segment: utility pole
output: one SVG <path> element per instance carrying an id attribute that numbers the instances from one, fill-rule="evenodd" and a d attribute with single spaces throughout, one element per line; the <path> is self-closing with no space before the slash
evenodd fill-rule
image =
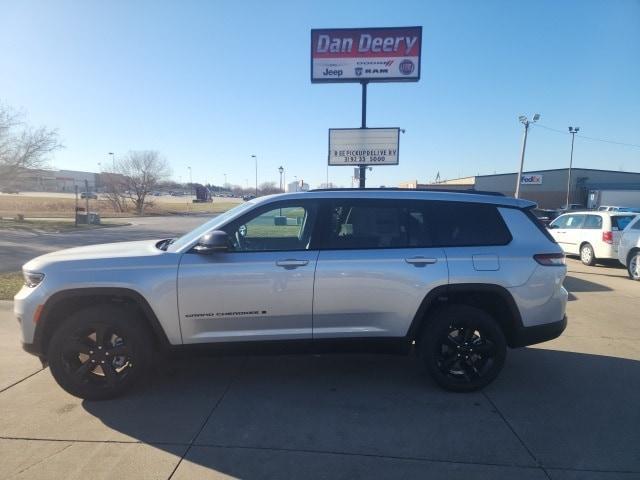
<path id="1" fill-rule="evenodd" d="M 75 227 L 79 226 L 78 225 L 78 188 L 77 184 L 74 185 L 75 195 Z"/>
<path id="2" fill-rule="evenodd" d="M 84 179 L 85 186 L 85 190 L 86 194 L 85 198 L 86 202 L 86 223 L 88 226 L 90 222 L 89 219 L 89 191 L 88 180 Z"/>
<path id="3" fill-rule="evenodd" d="M 255 159 L 255 195 L 257 198 L 258 194 L 258 162 L 257 155 L 254 154 L 250 156 Z"/>
<path id="4" fill-rule="evenodd" d="M 520 190 L 521 179 L 523 171 L 528 131 L 530 124 L 535 123 L 540 117 L 540 115 L 536 113 L 531 121 L 525 116 L 520 116 L 519 120 L 524 126 L 523 141 L 521 154 L 520 167 L 518 172 L 517 179 L 515 194 L 515 198 L 519 198 Z"/>
<path id="5" fill-rule="evenodd" d="M 567 211 L 569 208 L 571 197 L 571 185 L 572 169 L 572 165 L 574 146 L 575 134 L 581 129 L 578 127 L 573 127 L 569 126 L 568 128 L 570 133 L 572 137 L 571 143 L 570 164 L 569 163 L 567 186 L 566 205 Z"/>

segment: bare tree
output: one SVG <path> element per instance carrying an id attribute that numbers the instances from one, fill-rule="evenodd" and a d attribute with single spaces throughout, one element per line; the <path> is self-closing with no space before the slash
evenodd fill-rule
<path id="1" fill-rule="evenodd" d="M 26 125 L 22 120 L 22 116 L 4 105 L 0 105 L 0 177 L 5 185 L 10 185 L 29 169 L 42 168 L 46 162 L 48 154 L 62 147 L 58 140 L 58 131 L 44 127 L 36 128 Z"/>
<path id="2" fill-rule="evenodd" d="M 100 177 L 100 181 L 104 189 L 104 195 L 116 213 L 120 213 L 125 211 L 127 206 L 127 199 L 125 195 L 126 187 L 126 182 L 124 177 L 119 174 L 110 172 L 99 173 Z"/>
<path id="3" fill-rule="evenodd" d="M 131 199 L 138 214 L 143 216 L 145 205 L 148 203 L 146 199 L 148 194 L 156 188 L 160 182 L 170 175 L 170 169 L 166 160 L 156 151 L 147 151 L 131 151 L 123 158 L 117 162 L 114 174 L 119 174 L 121 181 L 116 182 L 118 186 L 120 195 L 125 198 Z"/>
<path id="4" fill-rule="evenodd" d="M 280 193 L 280 189 L 277 187 L 275 182 L 265 182 L 259 185 L 259 194 L 262 195 L 268 195 L 273 194 Z"/>

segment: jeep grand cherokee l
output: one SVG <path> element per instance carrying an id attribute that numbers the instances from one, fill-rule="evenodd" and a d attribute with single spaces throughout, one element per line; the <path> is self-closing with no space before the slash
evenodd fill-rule
<path id="1" fill-rule="evenodd" d="M 119 243 L 73 248 L 41 256 L 23 265 L 25 285 L 15 297 L 15 312 L 21 324 L 23 347 L 48 363 L 55 379 L 67 392 L 86 399 L 103 399 L 118 395 L 135 383 L 154 361 L 154 353 L 206 344 L 214 350 L 243 349 L 248 352 L 269 345 L 275 352 L 343 350 L 413 352 L 437 384 L 452 391 L 472 391 L 487 385 L 500 373 L 508 347 L 520 347 L 558 337 L 566 326 L 565 308 L 568 294 L 562 285 L 566 272 L 563 252 L 532 214 L 533 202 L 489 194 L 373 189 L 357 191 L 343 190 L 305 192 L 264 197 L 247 202 L 211 220 L 180 238 Z"/>

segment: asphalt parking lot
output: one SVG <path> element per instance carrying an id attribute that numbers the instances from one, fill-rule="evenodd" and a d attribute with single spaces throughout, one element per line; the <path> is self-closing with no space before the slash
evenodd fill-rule
<path id="1" fill-rule="evenodd" d="M 215 214 L 200 214 L 198 215 L 185 215 L 123 218 L 118 221 L 129 222 L 131 225 L 92 230 L 82 230 L 73 232 L 55 233 L 44 233 L 19 230 L 0 230 L 0 272 L 17 271 L 30 259 L 56 250 L 83 245 L 114 242 L 169 238 L 182 235 L 217 215 Z"/>
<path id="2" fill-rule="evenodd" d="M 569 260 L 569 325 L 563 337 L 535 347 L 510 351 L 501 377 L 481 393 L 447 394 L 422 377 L 412 358 L 388 356 L 346 356 L 194 358 L 168 364 L 124 398 L 106 402 L 81 401 L 63 392 L 36 360 L 20 350 L 17 324 L 11 314 L 11 302 L 0 302 L 0 478 L 134 479 L 249 478 L 354 478 L 601 479 L 640 479 L 640 284 L 627 279 L 624 269 L 613 266 L 585 267 L 575 260 Z"/>

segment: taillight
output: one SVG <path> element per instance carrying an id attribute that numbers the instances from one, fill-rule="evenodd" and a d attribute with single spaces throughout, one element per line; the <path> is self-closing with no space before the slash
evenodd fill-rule
<path id="1" fill-rule="evenodd" d="M 602 234 L 602 241 L 606 243 L 611 244 L 613 243 L 613 235 L 612 231 L 603 231 Z"/>
<path id="2" fill-rule="evenodd" d="M 537 254 L 532 257 L 541 265 L 548 266 L 560 266 L 565 265 L 565 255 L 562 253 L 548 253 L 544 254 Z"/>

